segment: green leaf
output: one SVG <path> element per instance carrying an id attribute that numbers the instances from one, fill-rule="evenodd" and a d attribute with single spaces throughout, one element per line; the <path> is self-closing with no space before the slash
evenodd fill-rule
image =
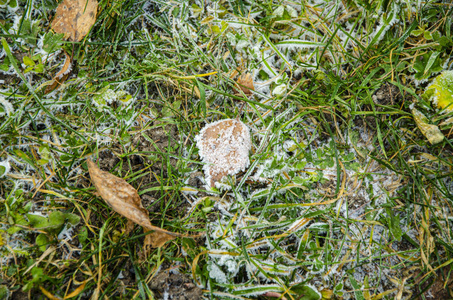
<path id="1" fill-rule="evenodd" d="M 64 34 L 55 34 L 49 31 L 45 35 L 43 41 L 43 50 L 47 52 L 47 53 L 51 53 L 55 51 L 60 48 L 61 48 L 60 44 L 61 44 L 63 40 Z"/>
<path id="2" fill-rule="evenodd" d="M 300 297 L 296 297 L 297 299 L 304 300 L 317 300 L 322 298 L 321 294 L 313 287 L 309 285 L 303 284 L 299 284 L 292 286 L 290 290 Z"/>
<path id="3" fill-rule="evenodd" d="M 6 167 L 2 166 L 0 166 L 0 177 L 1 177 L 5 174 L 6 170 Z"/>
<path id="4" fill-rule="evenodd" d="M 453 71 L 444 71 L 439 75 L 432 81 L 431 85 L 429 85 L 425 93 L 424 92 L 424 97 L 431 100 L 438 108 L 444 109 L 449 112 L 453 110 Z M 422 120 L 425 121 L 427 124 L 427 120 Z"/>
<path id="5" fill-rule="evenodd" d="M 402 230 L 400 226 L 400 220 L 399 215 L 394 215 L 391 209 L 390 208 L 386 208 L 387 214 L 389 215 L 388 224 L 390 231 L 394 237 L 397 241 L 400 241 L 402 236 Z"/>
<path id="6" fill-rule="evenodd" d="M 39 64 L 35 66 L 35 73 L 43 73 L 44 71 L 44 65 L 40 63 Z"/>
<path id="7" fill-rule="evenodd" d="M 339 283 L 335 286 L 333 292 L 334 290 L 334 294 L 340 296 L 340 297 L 343 296 L 344 292 L 343 294 L 343 283 L 341 282 Z"/>
<path id="8" fill-rule="evenodd" d="M 18 0 L 10 0 L 8 4 L 8 6 L 12 8 L 16 8 L 18 4 L 17 1 Z"/>
<path id="9" fill-rule="evenodd" d="M 28 56 L 24 56 L 23 61 L 23 63 L 27 66 L 35 66 L 35 62 L 29 57 Z"/>
<path id="10" fill-rule="evenodd" d="M 432 40 L 433 38 L 430 32 L 429 31 L 425 31 L 424 34 L 425 39 L 428 40 Z"/>
<path id="11" fill-rule="evenodd" d="M 418 80 L 425 79 L 426 79 L 434 72 L 438 72 L 442 70 L 442 66 L 443 62 L 441 60 L 439 54 L 441 53 L 436 51 L 435 52 L 427 53 L 417 59 L 413 66 L 414 70 L 417 72 L 414 77 Z"/>
<path id="12" fill-rule="evenodd" d="M 39 247 L 40 251 L 44 252 L 46 249 L 49 243 L 49 239 L 48 239 L 47 235 L 40 233 L 36 238 L 35 242 Z"/>
<path id="13" fill-rule="evenodd" d="M 39 215 L 31 214 L 27 214 L 27 219 L 28 217 L 31 226 L 35 228 L 43 228 L 48 226 L 48 222 L 47 218 Z"/>
<path id="14" fill-rule="evenodd" d="M 33 66 L 29 66 L 31 67 L 27 67 L 24 71 L 24 74 L 26 74 L 34 70 L 34 67 Z"/>
<path id="15" fill-rule="evenodd" d="M 9 57 L 5 57 L 3 62 L 0 66 L 0 70 L 4 71 L 5 72 L 9 71 L 10 67 L 10 61 Z"/>
<path id="16" fill-rule="evenodd" d="M 256 294 L 263 294 L 267 292 L 281 292 L 285 291 L 281 287 L 272 285 L 254 285 L 256 286 L 251 286 L 241 287 L 241 289 L 237 289 L 233 291 L 234 296 L 235 295 L 242 295 L 244 296 Z"/>
<path id="17" fill-rule="evenodd" d="M 65 214 L 66 218 L 71 225 L 77 225 L 80 221 L 80 216 L 70 213 L 67 213 Z"/>
<path id="18" fill-rule="evenodd" d="M 0 285 L 0 299 L 8 299 L 10 295 L 10 293 L 8 287 L 5 285 Z"/>
<path id="19" fill-rule="evenodd" d="M 428 73 L 433 65 L 440 54 L 440 52 L 436 52 L 438 51 L 434 52 L 433 52 L 429 58 L 427 64 L 426 63 L 424 74 L 431 74 L 429 73 Z"/>
<path id="20" fill-rule="evenodd" d="M 65 215 L 63 212 L 59 211 L 54 211 L 50 213 L 49 218 L 49 226 L 58 227 L 62 226 L 65 222 Z"/>
<path id="21" fill-rule="evenodd" d="M 16 233 L 22 229 L 21 227 L 17 226 L 12 226 L 8 228 L 7 233 L 11 235 L 15 233 Z"/>
<path id="22" fill-rule="evenodd" d="M 36 162 L 38 162 L 38 164 L 42 166 L 48 163 L 50 161 L 46 159 L 40 159 Z"/>
<path id="23" fill-rule="evenodd" d="M 365 300 L 365 299 L 361 290 L 361 287 L 354 278 L 353 275 L 349 274 L 349 276 L 350 282 L 352 286 L 354 291 L 355 297 L 356 300 Z"/>
<path id="24" fill-rule="evenodd" d="M 417 37 L 424 33 L 424 30 L 418 29 L 417 30 L 413 30 L 411 34 L 413 36 Z"/>
<path id="25" fill-rule="evenodd" d="M 88 232 L 86 227 L 82 227 L 79 232 L 78 236 L 79 242 L 83 245 L 85 245 L 85 243 L 88 237 Z"/>

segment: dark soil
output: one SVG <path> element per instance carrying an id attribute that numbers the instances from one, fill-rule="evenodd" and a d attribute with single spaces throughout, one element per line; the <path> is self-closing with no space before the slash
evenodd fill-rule
<path id="1" fill-rule="evenodd" d="M 391 106 L 392 105 L 398 104 L 402 98 L 402 96 L 398 87 L 389 83 L 385 83 L 377 90 L 375 92 L 372 97 L 374 103 L 377 105 Z M 382 108 L 378 106 L 375 109 L 379 111 L 383 109 Z"/>
<path id="2" fill-rule="evenodd" d="M 173 274 L 168 271 L 161 271 L 157 276 L 152 279 L 150 283 L 150 287 L 153 291 L 155 293 L 156 299 L 164 299 L 164 295 L 167 294 L 168 298 L 165 299 L 184 300 L 197 300 L 202 299 L 202 290 L 194 284 L 192 280 L 188 276 L 181 274 Z"/>
<path id="3" fill-rule="evenodd" d="M 423 300 L 421 299 L 432 300 L 453 300 L 453 280 L 451 277 L 447 277 L 451 271 L 451 267 L 447 267 L 443 269 L 443 275 L 441 272 L 437 272 L 437 277 L 431 280 L 429 280 L 421 284 L 417 290 L 420 291 L 426 289 L 426 287 L 430 285 L 429 289 L 414 299 L 418 299 Z M 447 282 L 445 282 L 445 278 L 451 279 Z M 422 294 L 424 297 L 423 299 Z"/>
<path id="4" fill-rule="evenodd" d="M 155 172 L 160 175 L 166 176 L 169 170 L 170 165 L 174 169 L 176 169 L 177 158 L 172 157 L 176 155 L 176 149 L 179 142 L 179 137 L 177 127 L 173 125 L 166 125 L 159 121 L 155 121 L 152 125 L 152 128 L 145 131 L 135 137 L 133 142 L 137 147 L 137 149 L 146 160 L 147 163 L 152 165 L 151 169 Z"/>
<path id="5" fill-rule="evenodd" d="M 30 299 L 29 296 L 30 295 L 26 292 L 21 291 L 20 289 L 12 293 L 11 298 L 13 300 L 25 300 Z"/>

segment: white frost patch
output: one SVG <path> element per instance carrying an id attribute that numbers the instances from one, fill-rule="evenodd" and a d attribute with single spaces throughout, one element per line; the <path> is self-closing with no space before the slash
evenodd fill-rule
<path id="1" fill-rule="evenodd" d="M 10 170 L 10 164 L 8 160 L 6 160 L 1 162 L 0 161 L 0 166 L 4 167 L 5 169 L 3 173 L 1 175 L 0 173 L 0 178 L 8 174 Z"/>
<path id="2" fill-rule="evenodd" d="M 213 279 L 217 281 L 216 282 L 225 284 L 227 283 L 227 279 L 225 274 L 216 264 L 212 263 L 210 266 L 209 276 Z"/>
<path id="3" fill-rule="evenodd" d="M 226 175 L 234 175 L 239 172 L 245 170 L 249 165 L 249 152 L 251 149 L 251 140 L 249 130 L 245 124 L 237 120 L 231 119 L 222 120 L 206 125 L 195 138 L 199 150 L 199 154 L 205 164 L 203 168 L 208 184 L 212 186 Z"/>
<path id="4" fill-rule="evenodd" d="M 4 108 L 5 112 L 0 113 L 0 116 L 4 115 L 6 112 L 6 115 L 10 116 L 14 111 L 13 105 L 8 101 L 1 95 L 0 96 L 0 103 Z"/>

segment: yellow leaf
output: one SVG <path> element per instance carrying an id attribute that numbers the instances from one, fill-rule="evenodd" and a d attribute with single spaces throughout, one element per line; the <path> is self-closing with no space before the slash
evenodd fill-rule
<path id="1" fill-rule="evenodd" d="M 419 111 L 415 109 L 412 109 L 412 113 L 415 121 L 418 127 L 422 133 L 428 140 L 431 144 L 436 144 L 440 142 L 444 139 L 444 136 L 438 127 L 439 126 L 433 125 L 428 123 L 428 119 Z"/>
<path id="2" fill-rule="evenodd" d="M 55 296 L 48 291 L 44 288 L 40 286 L 39 287 L 40 289 L 43 294 L 51 300 L 61 300 L 61 298 Z"/>
<path id="3" fill-rule="evenodd" d="M 78 287 L 72 292 L 64 297 L 64 299 L 67 299 L 78 296 L 84 289 L 86 284 L 88 281 L 89 280 L 84 280 L 86 281 L 83 281 L 81 285 Z"/>

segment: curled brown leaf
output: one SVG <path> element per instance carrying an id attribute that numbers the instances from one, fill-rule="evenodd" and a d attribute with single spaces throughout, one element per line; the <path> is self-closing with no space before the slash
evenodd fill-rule
<path id="1" fill-rule="evenodd" d="M 45 93 L 46 94 L 51 92 L 62 84 L 69 76 L 72 69 L 72 60 L 70 56 L 68 55 L 66 51 L 64 51 L 65 56 L 65 60 L 62 68 L 61 69 L 55 76 L 52 80 L 52 83 L 46 88 Z"/>
<path id="2" fill-rule="evenodd" d="M 249 73 L 244 73 L 238 78 L 237 83 L 238 87 L 244 94 L 248 96 L 252 94 L 252 91 L 254 91 L 254 85 L 252 75 Z M 237 92 L 238 93 L 239 93 L 238 89 Z"/>
<path id="3" fill-rule="evenodd" d="M 172 232 L 163 229 L 152 225 L 149 219 L 148 212 L 142 205 L 141 200 L 136 189 L 124 180 L 107 172 L 100 170 L 94 162 L 87 158 L 88 169 L 91 179 L 95 186 L 97 191 L 103 200 L 116 212 L 125 217 L 129 220 L 143 227 L 147 231 L 155 231 L 148 235 L 144 243 L 153 247 L 160 247 L 166 242 L 182 235 Z"/>

